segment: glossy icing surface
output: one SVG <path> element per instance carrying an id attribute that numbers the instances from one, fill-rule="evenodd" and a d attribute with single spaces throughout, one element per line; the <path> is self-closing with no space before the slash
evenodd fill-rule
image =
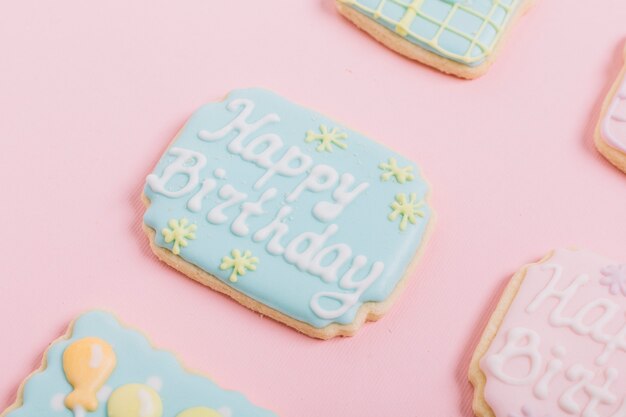
<path id="1" fill-rule="evenodd" d="M 602 136 L 607 143 L 613 147 L 623 152 L 626 152 L 626 79 L 622 77 L 618 88 L 610 102 L 607 112 L 602 123 Z"/>
<path id="2" fill-rule="evenodd" d="M 422 242 L 431 213 L 426 201 L 427 186 L 414 164 L 380 145 L 324 116 L 293 104 L 269 91 L 253 89 L 233 91 L 224 102 L 205 105 L 195 112 L 148 178 L 144 192 L 151 202 L 144 218 L 145 224 L 156 230 L 156 245 L 172 250 L 172 242 L 166 242 L 161 232 L 172 219 L 185 219 L 196 227 L 193 239 L 180 249 L 179 256 L 253 298 L 291 317 L 320 328 L 332 323 L 348 324 L 353 321 L 358 309 L 364 302 L 385 300 L 393 291 Z M 240 273 L 232 275 L 235 267 L 241 267 Z M 391 157 L 396 166 L 388 164 Z"/>
<path id="3" fill-rule="evenodd" d="M 85 410 L 80 407 L 68 408 L 71 404 L 67 400 L 73 391 L 94 389 L 93 395 L 98 406 L 87 414 L 94 417 L 151 417 L 174 416 L 196 407 L 203 407 L 212 410 L 211 417 L 245 417 L 249 416 L 270 417 L 276 415 L 254 406 L 239 393 L 222 389 L 206 377 L 186 371 L 172 353 L 154 349 L 141 333 L 124 327 L 110 314 L 102 312 L 90 312 L 80 316 L 75 322 L 70 339 L 55 342 L 46 353 L 47 368 L 29 378 L 24 388 L 22 406 L 8 413 L 6 417 L 68 417 L 85 415 Z M 73 353 L 69 363 L 63 353 L 78 346 L 83 345 L 92 351 Z M 115 368 L 110 368 L 114 356 L 116 360 Z M 72 375 L 70 384 L 66 376 Z"/>
<path id="4" fill-rule="evenodd" d="M 485 398 L 497 417 L 522 416 L 549 416 L 626 417 L 626 265 L 583 251 L 557 250 L 546 262 L 531 266 L 491 346 L 481 361 L 481 368 L 487 376 Z"/>
<path id="5" fill-rule="evenodd" d="M 469 66 L 479 66 L 489 56 L 500 39 L 502 34 L 522 0 L 339 0 L 411 42 L 441 56 Z"/>

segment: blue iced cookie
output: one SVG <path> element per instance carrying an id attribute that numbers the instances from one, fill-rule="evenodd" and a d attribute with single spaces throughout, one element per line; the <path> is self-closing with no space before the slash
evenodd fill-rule
<path id="1" fill-rule="evenodd" d="M 223 102 L 204 105 L 194 113 L 147 178 L 144 193 L 147 207 L 143 221 L 153 249 L 160 259 L 192 278 L 235 299 L 242 304 L 311 336 L 321 338 L 353 334 L 366 319 L 375 320 L 385 312 L 401 287 L 410 265 L 424 242 L 431 215 L 427 199 L 428 187 L 414 164 L 384 147 L 322 115 L 292 103 L 268 91 L 251 89 L 233 91 Z"/>
<path id="2" fill-rule="evenodd" d="M 508 30 L 516 19 L 520 15 L 529 7 L 532 0 L 336 0 L 339 11 L 359 27 L 385 45 L 403 55 L 448 73 L 464 78 L 472 79 L 484 74 L 492 62 L 495 54 Z"/>
<path id="3" fill-rule="evenodd" d="M 2 417 L 237 417 L 277 417 L 274 413 L 254 406 L 240 393 L 222 389 L 209 379 L 185 369 L 172 353 L 154 349 L 147 338 L 137 331 L 122 326 L 115 317 L 107 313 L 98 311 L 86 313 L 75 320 L 66 336 L 53 343 L 45 353 L 42 367 L 28 378 L 20 389 L 17 402 L 2 413 Z"/>

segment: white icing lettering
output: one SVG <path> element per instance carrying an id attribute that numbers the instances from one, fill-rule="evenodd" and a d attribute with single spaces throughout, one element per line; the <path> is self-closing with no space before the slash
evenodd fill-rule
<path id="1" fill-rule="evenodd" d="M 347 290 L 355 290 L 351 293 L 333 292 L 321 292 L 314 295 L 310 303 L 310 307 L 317 316 L 323 319 L 331 320 L 342 316 L 357 303 L 362 295 L 382 273 L 385 265 L 381 262 L 375 262 L 372 266 L 369 275 L 360 281 L 355 281 L 353 276 L 367 264 L 367 257 L 358 254 L 354 259 L 351 267 L 341 279 L 339 283 L 340 288 Z M 340 306 L 334 309 L 327 309 L 321 305 L 321 300 L 325 298 L 338 302 Z"/>
<path id="2" fill-rule="evenodd" d="M 199 180 L 199 172 L 206 164 L 206 157 L 201 153 L 182 148 L 174 147 L 169 150 L 169 154 L 173 155 L 178 157 L 173 162 L 164 169 L 162 176 L 151 174 L 147 176 L 147 183 L 153 191 L 171 198 L 177 198 L 185 195 L 197 187 Z M 168 190 L 166 186 L 171 179 L 178 174 L 187 176 L 187 182 L 183 187 L 176 191 Z"/>
<path id="3" fill-rule="evenodd" d="M 241 107 L 241 111 L 238 116 L 222 128 L 214 132 L 210 132 L 206 130 L 202 130 L 198 133 L 198 137 L 203 140 L 211 142 L 222 139 L 234 131 L 238 132 L 237 136 L 229 143 L 228 150 L 233 153 L 238 154 L 242 152 L 243 148 L 242 142 L 251 134 L 267 124 L 280 121 L 279 115 L 272 113 L 263 117 L 257 121 L 251 123 L 247 121 L 255 107 L 254 101 L 246 99 L 234 99 L 228 103 L 226 107 L 230 111 L 235 111 Z"/>
<path id="4" fill-rule="evenodd" d="M 581 335 L 586 335 L 592 333 L 597 336 L 602 335 L 603 334 L 602 329 L 613 317 L 620 309 L 618 305 L 607 299 L 603 298 L 592 301 L 579 310 L 573 318 L 570 326 L 573 331 Z M 588 314 L 593 312 L 597 309 L 602 309 L 602 315 L 595 319 L 592 325 L 585 322 L 585 319 Z"/>
<path id="5" fill-rule="evenodd" d="M 293 239 L 287 246 L 284 255 L 286 261 L 293 264 L 299 268 L 300 270 L 307 271 L 316 253 L 323 247 L 326 240 L 337 232 L 338 228 L 337 224 L 330 224 L 322 234 L 318 234 L 313 232 L 304 232 Z M 305 249 L 301 251 L 298 250 L 303 243 L 305 244 Z"/>
<path id="6" fill-rule="evenodd" d="M 271 188 L 262 193 L 257 202 L 247 202 L 248 194 L 238 191 L 232 184 L 224 184 L 216 194 L 222 201 L 206 214 L 207 221 L 214 224 L 225 224 L 229 219 L 227 209 L 237 207 L 239 212 L 229 225 L 233 235 L 244 236 L 251 234 L 253 242 L 266 242 L 266 251 L 273 255 L 282 255 L 286 262 L 319 277 L 326 283 L 338 283 L 339 290 L 335 292 L 322 292 L 314 295 L 310 303 L 312 309 L 320 318 L 333 319 L 340 317 L 353 307 L 375 280 L 380 277 L 384 269 L 383 262 L 373 262 L 368 272 L 366 268 L 367 258 L 362 255 L 355 256 L 348 268 L 354 250 L 345 243 L 337 243 L 326 246 L 327 240 L 338 232 L 338 226 L 330 223 L 322 233 L 304 231 L 286 243 L 289 230 L 286 220 L 293 210 L 291 206 L 284 206 L 279 209 L 273 220 L 255 232 L 250 230 L 249 222 L 251 217 L 265 214 L 264 205 L 278 195 L 277 188 Z M 252 117 L 256 106 L 252 99 L 232 99 L 225 108 L 234 115 L 229 122 L 213 131 L 203 129 L 198 132 L 198 139 L 207 142 L 228 141 L 226 147 L 228 152 L 265 170 L 251 187 L 256 190 L 263 189 L 276 175 L 284 177 L 302 177 L 294 188 L 284 197 L 287 203 L 296 202 L 305 192 L 318 193 L 333 189 L 329 201 L 316 201 L 312 209 L 313 215 L 319 220 L 329 223 L 340 215 L 361 194 L 371 185 L 366 182 L 358 182 L 351 173 L 339 174 L 335 168 L 323 164 L 315 165 L 312 158 L 297 146 L 287 146 L 279 135 L 265 132 L 267 125 L 279 122 L 281 118 L 275 113 L 269 113 L 259 118 Z M 226 170 L 217 167 L 213 172 L 213 178 L 201 180 L 199 176 L 207 161 L 207 157 L 197 152 L 173 147 L 169 152 L 178 158 L 166 168 L 161 176 L 149 175 L 147 181 L 149 186 L 155 191 L 170 197 L 180 197 L 193 192 L 186 205 L 190 211 L 196 213 L 203 209 L 203 200 L 218 187 L 217 180 L 226 180 Z M 174 176 L 179 174 L 186 175 L 186 182 L 178 189 L 171 190 Z M 348 270 L 339 279 L 340 271 Z M 363 279 L 355 280 L 357 274 Z"/>
<path id="7" fill-rule="evenodd" d="M 348 173 L 345 173 L 341 175 L 339 186 L 334 191 L 332 195 L 335 202 L 327 202 L 325 201 L 319 202 L 313 207 L 313 215 L 321 221 L 326 222 L 331 221 L 341 214 L 346 207 L 361 193 L 369 187 L 369 183 L 363 182 L 350 191 L 347 190 L 355 181 L 354 176 Z"/>
<path id="8" fill-rule="evenodd" d="M 300 182 L 292 192 L 287 196 L 286 201 L 291 202 L 296 201 L 304 190 L 308 190 L 314 192 L 320 192 L 331 188 L 336 182 L 338 178 L 338 173 L 333 167 L 321 164 L 314 167 L 306 178 Z"/>
<path id="9" fill-rule="evenodd" d="M 188 201 L 187 206 L 188 209 L 193 212 L 199 212 L 202 207 L 202 202 L 205 197 L 216 187 L 217 183 L 214 179 L 205 179 L 202 183 L 201 189 Z"/>
<path id="10" fill-rule="evenodd" d="M 583 413 L 583 417 L 601 417 L 596 410 L 597 406 L 602 404 L 607 405 L 612 405 L 616 403 L 617 397 L 611 393 L 610 388 L 617 378 L 619 374 L 618 370 L 615 368 L 609 368 L 605 370 L 605 374 L 606 382 L 601 386 L 590 385 L 585 386 L 585 391 L 590 398 L 590 400 Z"/>
<path id="11" fill-rule="evenodd" d="M 265 134 L 267 135 L 262 135 L 252 140 L 241 152 L 241 157 L 246 160 L 253 162 L 262 167 L 267 168 L 271 167 L 274 163 L 272 160 L 272 156 L 283 147 L 283 142 L 281 138 L 274 134 Z M 257 153 L 257 148 L 263 149 Z"/>
<path id="12" fill-rule="evenodd" d="M 549 322 L 555 326 L 565 326 L 571 324 L 572 320 L 562 316 L 563 311 L 574 296 L 578 289 L 589 281 L 588 275 L 584 274 L 579 275 L 565 290 L 557 290 L 556 287 L 561 279 L 563 270 L 562 266 L 553 264 L 547 264 L 542 269 L 546 270 L 551 269 L 554 271 L 553 276 L 548 284 L 536 297 L 526 309 L 527 313 L 534 313 L 548 298 L 556 298 L 559 302 L 550 315 Z"/>
<path id="13" fill-rule="evenodd" d="M 270 178 L 277 174 L 284 176 L 291 177 L 299 175 L 308 170 L 313 161 L 311 157 L 305 154 L 296 146 L 291 146 L 280 159 L 273 164 L 267 167 L 267 172 L 255 183 L 254 188 L 259 189 L 263 187 Z"/>
<path id="14" fill-rule="evenodd" d="M 333 244 L 319 251 L 312 260 L 308 268 L 309 272 L 318 276 L 325 282 L 334 282 L 339 278 L 337 277 L 338 271 L 352 255 L 352 250 L 347 244 Z M 335 256 L 329 264 L 325 265 L 325 258 L 332 256 L 334 254 Z"/>
<path id="15" fill-rule="evenodd" d="M 578 364 L 571 367 L 566 374 L 567 378 L 571 381 L 576 381 L 576 383 L 562 394 L 558 401 L 559 406 L 565 411 L 570 414 L 580 413 L 581 410 L 574 398 L 577 393 L 582 390 L 586 383 L 592 379 L 594 375 L 593 372 L 586 370 L 582 365 Z"/>
<path id="16" fill-rule="evenodd" d="M 595 335 L 592 333 L 594 340 L 599 341 L 606 343 L 605 348 L 603 352 L 596 360 L 596 364 L 601 365 L 605 365 L 608 361 L 611 355 L 618 349 L 626 353 L 626 325 L 624 325 L 618 333 L 612 336 L 604 335 Z"/>
<path id="17" fill-rule="evenodd" d="M 620 310 L 620 306 L 609 300 L 604 298 L 592 301 L 584 306 L 571 318 L 563 317 L 563 312 L 581 286 L 589 282 L 589 276 L 585 274 L 580 275 L 564 290 L 555 289 L 563 276 L 563 267 L 555 264 L 547 264 L 542 269 L 551 269 L 555 272 L 549 283 L 526 308 L 527 313 L 534 313 L 548 298 L 555 298 L 559 301 L 557 305 L 552 311 L 549 317 L 549 323 L 556 327 L 568 327 L 578 335 L 589 335 L 595 341 L 604 345 L 604 350 L 596 359 L 596 365 L 605 365 L 612 354 L 618 349 L 626 352 L 626 325 L 615 335 L 606 334 L 603 330 L 606 325 Z M 590 323 L 586 322 L 586 317 L 599 309 L 603 312 Z"/>
<path id="18" fill-rule="evenodd" d="M 273 235 L 272 239 L 268 243 L 266 249 L 270 254 L 277 255 L 283 255 L 285 249 L 279 241 L 288 233 L 289 227 L 284 222 L 285 218 L 292 212 L 292 208 L 289 206 L 283 206 L 278 212 L 276 216 L 272 221 L 272 222 L 256 232 L 252 237 L 253 241 L 258 242 L 262 241 Z"/>
<path id="19" fill-rule="evenodd" d="M 277 188 L 270 188 L 262 194 L 257 202 L 246 202 L 242 204 L 240 214 L 236 217 L 231 226 L 231 231 L 238 236 L 246 236 L 249 232 L 249 228 L 245 221 L 251 216 L 258 216 L 264 213 L 263 204 L 272 199 L 277 195 Z"/>
<path id="20" fill-rule="evenodd" d="M 548 363 L 545 373 L 535 386 L 533 390 L 534 395 L 539 399 L 544 400 L 548 398 L 549 392 L 549 386 L 559 372 L 563 369 L 564 365 L 563 361 L 561 360 L 565 354 L 565 349 L 561 346 L 553 348 L 552 352 L 555 358 Z"/>
<path id="21" fill-rule="evenodd" d="M 576 401 L 576 397 L 579 392 L 584 392 L 590 399 L 580 416 L 585 417 L 600 417 L 596 410 L 599 404 L 613 405 L 617 400 L 616 396 L 610 392 L 610 387 L 614 383 L 618 376 L 618 371 L 614 368 L 608 368 L 605 372 L 606 382 L 601 386 L 590 384 L 594 377 L 594 373 L 586 369 L 581 364 L 576 364 L 569 368 L 566 374 L 567 378 L 571 381 L 576 381 L 576 383 L 562 394 L 558 402 L 559 406 L 566 412 L 570 414 L 581 414 L 581 407 Z"/>
<path id="22" fill-rule="evenodd" d="M 224 210 L 230 207 L 238 204 L 247 198 L 247 194 L 237 191 L 231 184 L 226 184 L 220 188 L 218 195 L 226 201 L 214 207 L 207 215 L 207 220 L 214 224 L 221 224 L 227 221 L 229 217 L 224 214 Z"/>
<path id="23" fill-rule="evenodd" d="M 541 367 L 542 359 L 538 349 L 540 342 L 540 336 L 533 330 L 522 327 L 517 327 L 510 330 L 507 335 L 506 344 L 499 352 L 488 357 L 486 363 L 489 370 L 495 377 L 508 384 L 518 386 L 527 385 L 533 382 L 540 371 Z M 529 359 L 529 369 L 527 375 L 520 377 L 510 375 L 505 372 L 505 364 L 511 359 L 520 357 Z M 527 343 L 522 344 L 523 340 Z"/>

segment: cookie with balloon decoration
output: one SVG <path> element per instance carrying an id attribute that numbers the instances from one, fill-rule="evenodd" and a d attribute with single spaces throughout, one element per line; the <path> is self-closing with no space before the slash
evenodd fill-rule
<path id="1" fill-rule="evenodd" d="M 407 57 L 461 78 L 472 79 L 483 75 L 491 65 L 504 40 L 514 23 L 529 7 L 533 0 L 335 0 L 341 14 L 371 36 L 389 48 Z"/>
<path id="2" fill-rule="evenodd" d="M 603 106 L 600 118 L 595 131 L 595 145 L 599 152 L 615 166 L 626 173 L 626 64 L 625 64 L 618 77 L 607 96 Z M 623 53 L 626 55 L 626 48 Z"/>
<path id="3" fill-rule="evenodd" d="M 68 333 L 62 338 L 54 342 L 45 353 L 42 367 L 26 379 L 20 388 L 17 401 L 0 415 L 2 417 L 147 417 L 277 417 L 274 413 L 253 405 L 239 393 L 222 389 L 209 379 L 186 370 L 172 353 L 153 348 L 147 338 L 137 331 L 125 327 L 112 315 L 104 312 L 94 311 L 82 315 L 74 321 Z"/>
<path id="4" fill-rule="evenodd" d="M 469 376 L 474 388 L 474 411 L 478 417 L 545 417 L 549 416 L 614 417 L 626 417 L 626 264 L 585 250 L 560 249 L 552 252 L 539 262 L 525 266 L 511 279 L 485 329 L 472 359 Z"/>
<path id="5" fill-rule="evenodd" d="M 428 200 L 428 186 L 415 164 L 385 147 L 323 115 L 293 103 L 267 90 L 248 89 L 232 91 L 224 101 L 203 106 L 192 115 L 146 180 L 144 226 L 153 250 L 160 259 L 189 277 L 234 299 L 249 308 L 290 326 L 310 336 L 324 339 L 354 334 L 365 321 L 378 319 L 389 309 L 403 287 L 425 242 L 432 215 Z"/>

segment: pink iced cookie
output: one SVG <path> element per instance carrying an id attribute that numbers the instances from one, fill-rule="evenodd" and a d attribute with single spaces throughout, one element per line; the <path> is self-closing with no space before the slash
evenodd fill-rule
<path id="1" fill-rule="evenodd" d="M 518 417 L 548 417 L 571 416 L 594 417 L 626 417 L 626 265 L 585 251 L 557 250 L 540 262 L 525 267 L 513 277 L 489 322 L 475 353 L 470 369 L 470 379 L 475 387 L 474 409 L 477 416 Z"/>

